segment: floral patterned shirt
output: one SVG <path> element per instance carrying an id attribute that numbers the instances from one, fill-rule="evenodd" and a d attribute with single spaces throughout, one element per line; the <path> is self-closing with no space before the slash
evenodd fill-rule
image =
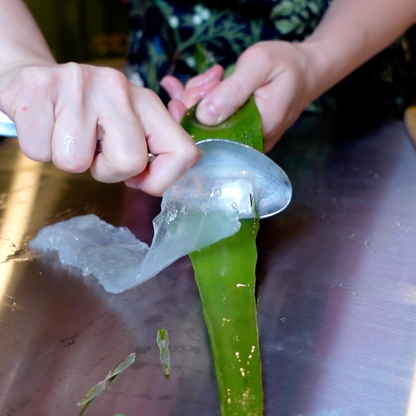
<path id="1" fill-rule="evenodd" d="M 185 83 L 189 78 L 201 72 L 214 62 L 226 67 L 235 62 L 240 54 L 253 44 L 263 40 L 283 40 L 295 42 L 301 41 L 312 33 L 327 9 L 331 0 L 210 0 L 198 2 L 190 0 L 131 0 L 131 24 L 132 30 L 129 43 L 128 64 L 126 74 L 133 83 L 150 88 L 159 93 L 164 101 L 169 100 L 159 84 L 162 77 L 168 74 L 175 76 Z M 395 115 L 401 112 L 403 105 L 403 95 L 395 83 L 395 72 L 391 63 L 397 59 L 397 44 L 396 47 L 372 60 L 352 77 L 353 81 L 347 81 L 309 107 L 309 111 L 334 111 L 338 106 L 338 98 L 340 90 L 344 108 L 362 104 L 364 112 L 370 106 L 379 113 L 381 107 L 383 115 Z M 363 95 L 372 100 L 376 97 L 377 102 L 368 103 Z"/>
<path id="2" fill-rule="evenodd" d="M 328 0 L 210 0 L 199 3 L 188 0 L 132 0 L 131 21 L 133 30 L 131 36 L 129 50 L 129 61 L 135 72 L 139 74 L 143 84 L 158 92 L 159 88 L 159 81 L 165 74 L 172 74 L 184 81 L 198 73 L 198 56 L 218 63 L 225 67 L 235 62 L 240 54 L 251 45 L 262 40 L 282 39 L 300 41 L 312 31 L 319 21 L 328 5 Z"/>

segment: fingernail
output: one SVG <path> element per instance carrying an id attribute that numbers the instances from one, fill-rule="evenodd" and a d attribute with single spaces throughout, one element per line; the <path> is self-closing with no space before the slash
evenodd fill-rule
<path id="1" fill-rule="evenodd" d="M 210 125 L 215 125 L 219 124 L 222 120 L 222 118 L 217 109 L 214 105 L 210 104 L 205 104 L 203 100 L 197 107 L 196 116 L 199 122 L 203 124 Z"/>
<path id="2" fill-rule="evenodd" d="M 166 79 L 164 76 L 164 79 L 163 77 L 159 83 L 164 89 L 166 84 Z"/>

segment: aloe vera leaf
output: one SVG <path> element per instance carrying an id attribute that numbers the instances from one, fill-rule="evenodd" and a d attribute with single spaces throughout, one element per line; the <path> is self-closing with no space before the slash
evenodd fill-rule
<path id="1" fill-rule="evenodd" d="M 204 316 L 210 338 L 220 397 L 222 416 L 259 416 L 263 414 L 263 397 L 260 356 L 256 315 L 255 288 L 255 269 L 257 254 L 255 241 L 258 229 L 259 220 L 243 220 L 241 228 L 238 233 L 230 237 L 190 255 L 203 307 Z"/>
<path id="2" fill-rule="evenodd" d="M 203 45 L 199 44 L 195 45 L 194 55 L 196 63 L 196 68 L 198 73 L 202 73 L 208 70 L 215 62 L 215 60 L 213 54 L 206 49 Z"/>
<path id="3" fill-rule="evenodd" d="M 170 374 L 170 362 L 169 341 L 169 337 L 167 329 L 159 329 L 157 333 L 156 341 L 160 351 L 160 360 L 162 365 L 163 371 L 166 377 L 169 378 Z"/>
<path id="4" fill-rule="evenodd" d="M 192 107 L 187 111 L 180 123 L 192 138 L 196 142 L 211 138 L 224 139 L 238 142 L 252 147 L 259 151 L 263 151 L 263 137 L 261 125 L 261 117 L 255 104 L 253 96 L 246 103 L 237 113 L 216 126 L 206 126 L 200 123 L 195 116 L 196 106 Z"/>
<path id="5" fill-rule="evenodd" d="M 241 220 L 241 228 L 238 233 L 190 255 L 203 307 L 203 312 L 209 335 L 214 361 L 220 398 L 222 416 L 263 416 L 263 394 L 255 296 L 255 268 L 257 259 L 256 238 L 259 225 L 258 219 Z M 263 152 L 263 137 L 261 127 L 261 118 L 252 96 L 245 105 L 234 115 L 216 127 L 204 126 L 195 119 L 195 106 L 185 114 L 181 124 L 196 142 L 210 138 L 220 138 L 240 142 Z"/>

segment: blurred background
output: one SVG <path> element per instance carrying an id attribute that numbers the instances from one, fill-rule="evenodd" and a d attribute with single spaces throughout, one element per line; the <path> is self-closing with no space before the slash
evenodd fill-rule
<path id="1" fill-rule="evenodd" d="M 128 0 L 25 0 L 28 6 L 35 17 L 45 36 L 58 62 L 86 62 L 99 65 L 106 65 L 117 68 L 122 69 L 126 60 L 126 55 L 129 32 L 129 7 Z M 405 34 L 402 40 L 402 44 L 404 48 L 407 66 L 405 70 L 406 86 L 409 103 L 406 105 L 416 104 L 416 25 Z"/>
<path id="2" fill-rule="evenodd" d="M 70 61 L 81 62 L 89 62 L 117 67 L 124 66 L 129 30 L 128 20 L 129 16 L 129 6 L 127 1 L 115 0 L 24 0 L 27 4 L 42 30 L 58 62 L 66 62 Z"/>

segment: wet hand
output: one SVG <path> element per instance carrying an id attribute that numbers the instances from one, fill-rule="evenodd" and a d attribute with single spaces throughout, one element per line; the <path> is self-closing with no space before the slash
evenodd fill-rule
<path id="1" fill-rule="evenodd" d="M 90 168 L 94 178 L 103 182 L 114 182 L 125 181 L 129 185 L 153 195 L 160 195 L 190 167 L 196 163 L 199 153 L 188 134 L 176 123 L 157 96 L 152 91 L 132 85 L 121 72 L 108 68 L 102 68 L 72 63 L 59 65 L 50 62 L 37 66 L 26 64 L 0 71 L 0 109 L 15 121 L 21 150 L 31 159 L 44 162 L 52 160 L 57 167 L 68 172 L 82 172 Z M 95 153 L 97 139 L 102 139 L 102 153 Z M 147 166 L 148 151 L 158 156 Z"/>

